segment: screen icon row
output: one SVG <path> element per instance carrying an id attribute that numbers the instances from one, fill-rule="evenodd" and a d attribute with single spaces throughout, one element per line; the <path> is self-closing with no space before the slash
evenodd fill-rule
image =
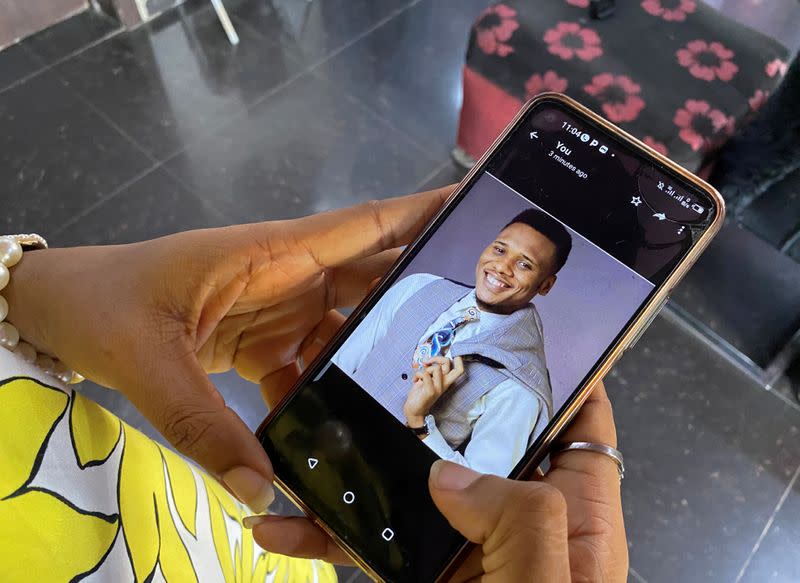
<path id="1" fill-rule="evenodd" d="M 356 499 L 355 494 L 351 491 L 347 490 L 343 495 L 342 499 L 345 504 L 350 505 L 354 503 Z M 394 537 L 394 533 L 392 529 L 387 527 L 382 531 L 381 535 L 384 540 L 388 542 L 392 541 Z M 308 467 L 312 470 L 316 468 L 319 463 L 318 459 L 310 456 L 307 460 Z"/>

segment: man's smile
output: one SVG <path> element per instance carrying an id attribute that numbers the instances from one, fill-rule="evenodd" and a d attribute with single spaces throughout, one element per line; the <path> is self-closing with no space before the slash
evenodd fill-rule
<path id="1" fill-rule="evenodd" d="M 490 290 L 497 293 L 504 291 L 502 290 L 510 289 L 512 286 L 504 281 L 493 272 L 485 269 L 485 280 Z"/>

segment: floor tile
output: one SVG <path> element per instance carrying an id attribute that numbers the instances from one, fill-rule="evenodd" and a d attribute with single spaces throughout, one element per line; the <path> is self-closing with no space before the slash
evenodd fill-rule
<path id="1" fill-rule="evenodd" d="M 796 403 L 800 397 L 800 354 L 797 354 L 788 367 L 784 375 L 787 387 L 790 393 L 794 398 Z"/>
<path id="2" fill-rule="evenodd" d="M 614 406 L 620 445 L 626 460 L 626 475 L 623 484 L 623 503 L 632 564 L 648 583 L 734 580 L 800 461 L 800 413 L 753 383 L 686 331 L 661 317 L 655 322 L 633 350 L 616 365 L 606 383 Z"/>
<path id="3" fill-rule="evenodd" d="M 419 186 L 418 190 L 422 191 L 434 189 L 460 182 L 466 174 L 466 170 L 456 164 L 452 160 L 448 159 L 437 170 L 434 174 L 427 179 L 424 183 Z"/>
<path id="4" fill-rule="evenodd" d="M 628 583 L 647 583 L 641 575 L 631 566 L 629 569 L 628 578 Z"/>
<path id="5" fill-rule="evenodd" d="M 230 45 L 212 9 L 206 5 L 199 9 L 193 4 L 193 10 L 171 10 L 146 26 L 109 40 L 60 65 L 57 70 L 71 85 L 155 157 L 162 160 L 198 137 L 207 134 L 297 72 L 299 64 L 283 54 L 280 47 L 247 30 L 240 31 L 241 43 L 235 47 Z"/>
<path id="6" fill-rule="evenodd" d="M 475 0 L 455 3 L 444 0 L 423 0 L 343 51 L 322 66 L 321 71 L 332 81 L 353 94 L 411 136 L 419 143 L 442 158 L 447 155 L 454 145 L 462 94 L 461 75 L 471 25 L 488 1 Z"/>
<path id="7" fill-rule="evenodd" d="M 162 443 L 167 444 L 164 439 L 147 419 L 134 407 L 123 393 L 96 384 L 87 380 L 75 386 L 76 390 L 113 413 L 134 428 L 142 432 L 149 437 Z"/>
<path id="8" fill-rule="evenodd" d="M 761 367 L 766 367 L 774 356 L 783 348 L 800 326 L 800 265 L 743 227 L 734 223 L 725 225 L 681 283 L 673 290 L 672 299 L 683 309 Z M 731 293 L 719 293 L 726 289 Z"/>
<path id="9" fill-rule="evenodd" d="M 43 62 L 27 50 L 22 43 L 18 43 L 5 48 L 0 51 L 0 91 L 14 83 L 40 70 L 45 66 Z"/>
<path id="10" fill-rule="evenodd" d="M 51 64 L 66 57 L 72 53 L 80 50 L 119 30 L 121 25 L 102 13 L 89 8 L 85 11 L 31 36 L 24 41 L 28 48 L 47 63 Z"/>
<path id="11" fill-rule="evenodd" d="M 779 249 L 800 229 L 800 167 L 773 185 L 765 192 L 759 196 L 743 211 L 741 219 L 742 223 L 767 242 Z"/>
<path id="12" fill-rule="evenodd" d="M 787 255 L 797 263 L 800 264 L 800 238 L 794 238 L 789 247 L 785 252 Z"/>
<path id="13" fill-rule="evenodd" d="M 255 431 L 268 414 L 268 409 L 260 393 L 260 387 L 256 384 L 242 378 L 234 370 L 229 372 L 211 375 L 211 379 L 225 399 L 227 405 L 237 413 L 251 430 Z"/>
<path id="14" fill-rule="evenodd" d="M 270 39 L 279 34 L 282 46 L 291 47 L 304 62 L 311 63 L 318 61 L 346 44 L 381 21 L 409 4 L 412 0 L 330 0 L 311 2 L 307 0 L 274 0 L 268 3 L 261 0 L 235 0 L 226 2 L 226 6 L 237 22 L 257 31 Z"/>
<path id="15" fill-rule="evenodd" d="M 65 246 L 96 244 L 120 244 L 151 239 L 185 230 L 221 226 L 229 223 L 221 214 L 206 206 L 202 201 L 187 190 L 163 170 L 157 169 L 143 177 L 99 205 L 77 221 L 47 238 L 52 245 Z"/>
<path id="16" fill-rule="evenodd" d="M 180 5 L 182 4 L 182 0 L 145 0 L 145 5 L 148 15 L 157 15 L 165 11 Z"/>
<path id="17" fill-rule="evenodd" d="M 235 221 L 288 218 L 354 204 L 374 198 L 410 192 L 436 166 L 436 162 L 404 138 L 323 81 L 305 75 L 284 88 L 214 135 L 202 140 L 168 163 L 168 168 L 195 192 Z"/>
<path id="18" fill-rule="evenodd" d="M 365 573 L 359 569 L 354 569 L 348 573 L 351 573 L 348 579 L 340 579 L 340 583 L 371 583 L 372 579 Z"/>
<path id="19" fill-rule="evenodd" d="M 767 533 L 744 573 L 741 583 L 795 583 L 800 580 L 800 561 L 797 556 L 798 542 L 800 538 L 800 480 L 797 480 L 787 496 Z"/>
<path id="20" fill-rule="evenodd" d="M 800 390 L 800 377 L 798 377 L 799 370 L 797 369 L 798 365 L 790 365 L 789 370 L 779 376 L 770 389 L 770 391 L 774 393 L 780 398 L 796 409 L 800 412 L 800 401 L 798 398 L 798 393 Z"/>
<path id="21" fill-rule="evenodd" d="M 351 583 L 361 574 L 360 570 L 354 567 L 348 567 L 337 565 L 335 567 L 339 583 Z"/>
<path id="22" fill-rule="evenodd" d="M 34 231 L 47 235 L 77 213 L 110 193 L 150 165 L 150 161 L 59 81 L 50 71 L 46 71 L 0 94 L 0 183 L 3 189 L 4 215 L 1 219 L 0 230 L 8 232 Z"/>

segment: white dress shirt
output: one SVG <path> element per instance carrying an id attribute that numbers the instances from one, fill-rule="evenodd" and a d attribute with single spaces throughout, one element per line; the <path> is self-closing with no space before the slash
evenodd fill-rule
<path id="1" fill-rule="evenodd" d="M 452 448 L 435 426 L 431 432 L 423 441 L 441 458 L 467 466 L 477 471 L 506 477 L 524 454 L 529 444 L 545 427 L 549 421 L 539 398 L 514 379 L 507 379 L 491 389 L 475 402 L 468 412 L 467 418 L 472 427 L 472 435 L 463 455 Z M 403 279 L 390 288 L 334 356 L 332 361 L 347 374 L 353 374 L 379 340 L 389 332 L 389 327 L 399 307 L 424 286 L 440 278 L 431 274 L 414 274 Z M 418 343 L 422 343 L 446 323 L 462 314 L 465 309 L 477 305 L 474 289 L 447 309 L 426 331 Z M 479 320 L 467 323 L 456 331 L 454 344 L 472 337 L 500 323 L 507 316 L 481 311 Z"/>

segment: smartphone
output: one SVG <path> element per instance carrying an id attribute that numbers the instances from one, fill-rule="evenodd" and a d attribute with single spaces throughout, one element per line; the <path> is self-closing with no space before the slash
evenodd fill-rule
<path id="1" fill-rule="evenodd" d="M 469 549 L 465 540 L 436 509 L 428 490 L 429 467 L 441 457 L 480 471 L 523 480 L 545 459 L 548 449 L 616 359 L 634 344 L 664 304 L 670 292 L 720 228 L 724 214 L 724 201 L 710 185 L 566 96 L 550 93 L 530 100 L 455 190 L 446 204 L 354 313 L 331 343 L 309 367 L 292 391 L 270 413 L 256 433 L 273 463 L 278 486 L 376 580 L 416 583 L 443 580 Z"/>

